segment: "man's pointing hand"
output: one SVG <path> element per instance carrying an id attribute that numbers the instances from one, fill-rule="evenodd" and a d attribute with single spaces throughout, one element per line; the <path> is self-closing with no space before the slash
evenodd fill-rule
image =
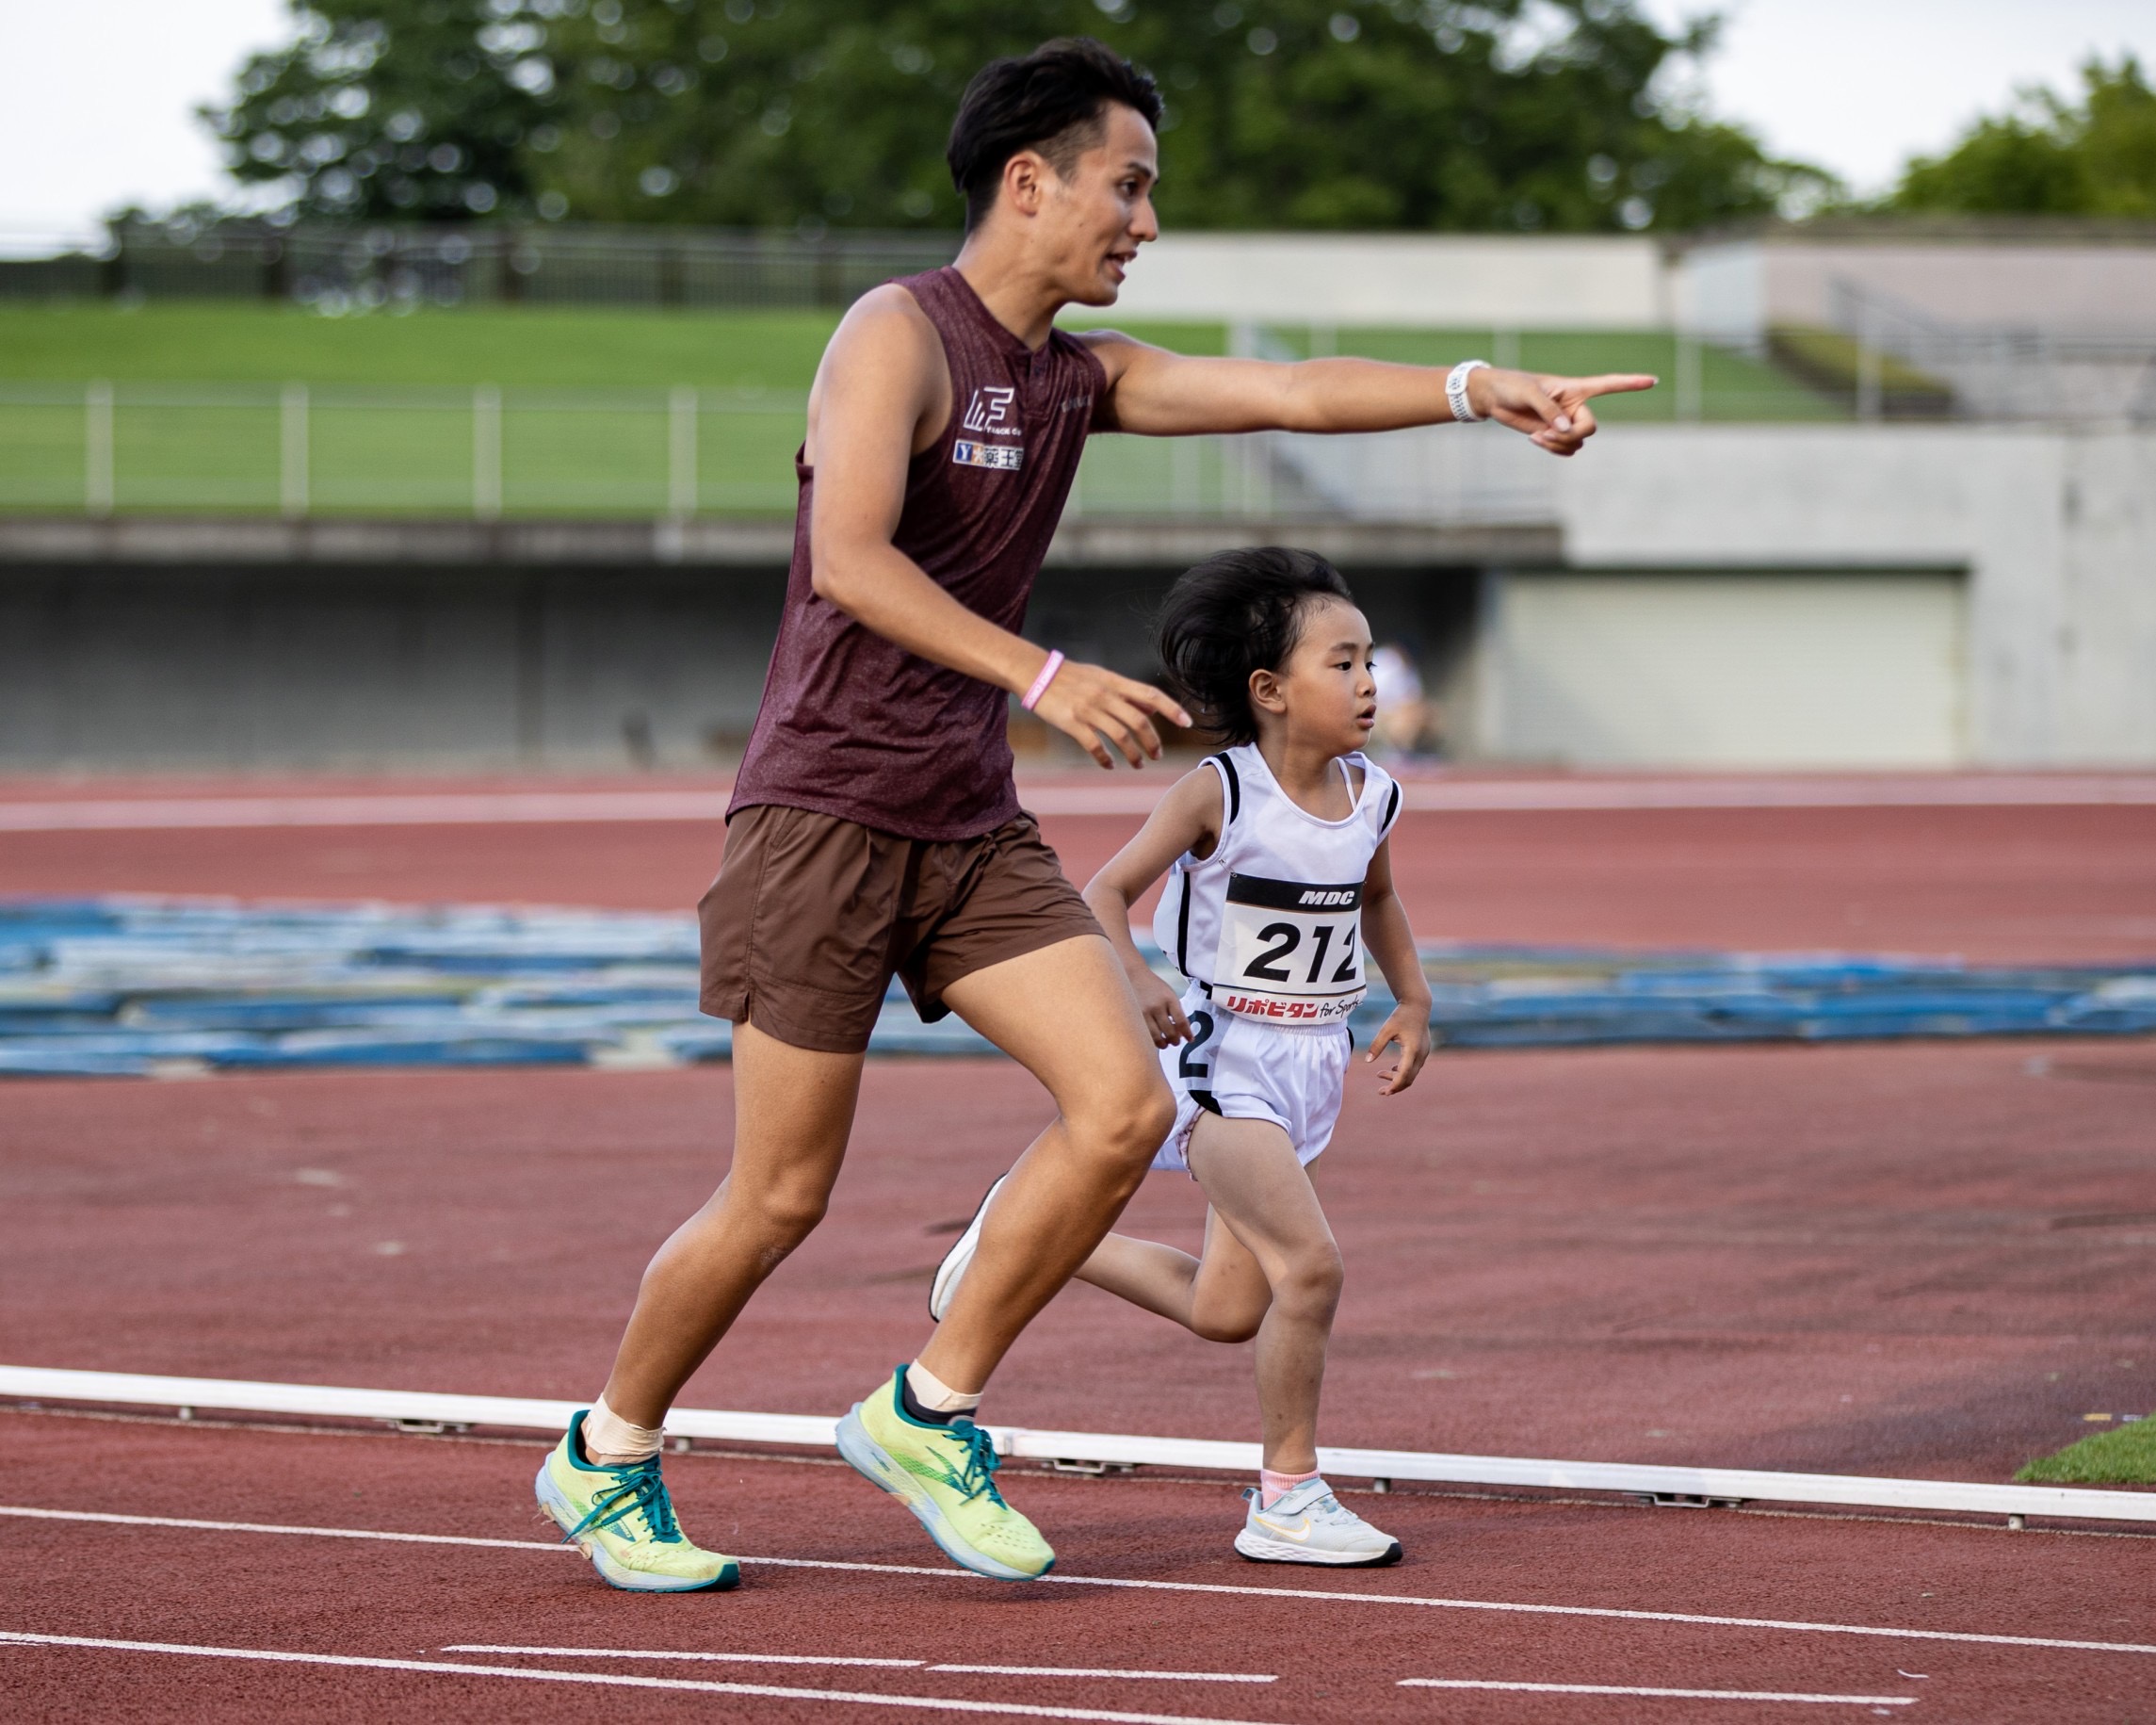
<path id="1" fill-rule="evenodd" d="M 1572 378 L 1480 366 L 1468 375 L 1468 399 L 1477 413 L 1529 435 L 1532 443 L 1555 455 L 1572 456 L 1597 427 L 1587 401 L 1604 394 L 1643 391 L 1657 386 L 1658 378 L 1645 374 L 1608 374 L 1588 378 Z"/>

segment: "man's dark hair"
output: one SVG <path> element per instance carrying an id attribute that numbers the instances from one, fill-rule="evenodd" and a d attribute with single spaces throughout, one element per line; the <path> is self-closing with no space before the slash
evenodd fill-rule
<path id="1" fill-rule="evenodd" d="M 997 58 L 985 66 L 967 83 L 946 152 L 954 183 L 966 199 L 966 230 L 975 229 L 994 206 L 1004 168 L 1015 154 L 1035 149 L 1067 180 L 1084 151 L 1097 146 L 1105 131 L 1105 110 L 1111 103 L 1129 106 L 1158 129 L 1163 107 L 1153 78 L 1093 38 L 1054 39 L 1023 57 Z"/>
<path id="2" fill-rule="evenodd" d="M 1256 740 L 1257 727 L 1249 692 L 1250 676 L 1257 670 L 1278 671 L 1297 645 L 1308 610 L 1327 599 L 1354 603 L 1347 582 L 1326 559 L 1310 551 L 1278 547 L 1254 547 L 1222 552 L 1198 563 L 1175 580 L 1162 604 L 1156 628 L 1156 646 L 1171 689 L 1204 727 L 1231 745 Z"/>

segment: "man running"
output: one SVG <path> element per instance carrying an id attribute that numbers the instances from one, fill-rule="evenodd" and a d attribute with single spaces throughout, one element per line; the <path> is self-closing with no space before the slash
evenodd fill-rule
<path id="1" fill-rule="evenodd" d="M 1025 1580 L 1048 1571 L 1052 1549 L 995 1487 L 993 1446 L 972 1417 L 1004 1352 L 1103 1238 L 1138 1185 L 1175 1114 L 1152 1039 L 1115 953 L 1015 796 L 1005 725 L 1013 694 L 1109 767 L 1159 756 L 1154 720 L 1191 721 L 1157 689 L 1029 643 L 1017 630 L 1090 432 L 1369 431 L 1493 416 L 1556 455 L 1572 455 L 1595 430 L 1590 397 L 1653 385 L 1651 377 L 1551 378 L 1466 363 L 1450 372 L 1349 358 L 1286 364 L 1182 357 L 1106 331 L 1069 335 L 1052 322 L 1066 304 L 1110 305 L 1140 246 L 1153 238 L 1159 100 L 1151 78 L 1092 40 L 1064 40 L 983 68 L 965 91 L 948 155 L 967 206 L 967 236 L 954 266 L 880 286 L 852 306 L 827 347 L 809 401 L 788 593 L 761 708 L 736 784 L 721 871 L 701 903 L 704 1011 L 734 1021 L 735 1144 L 729 1176 L 651 1261 L 608 1385 L 539 1471 L 539 1502 L 615 1587 L 664 1592 L 735 1586 L 736 1561 L 697 1548 L 680 1530 L 658 1469 L 666 1410 L 757 1288 L 819 1221 L 847 1148 L 869 1032 L 894 973 L 928 1021 L 953 1012 L 1043 1082 L 1058 1114 L 1012 1170 L 952 1306 L 924 1349 L 845 1416 L 838 1443 L 847 1461 L 907 1505 L 952 1560 L 985 1576 Z"/>

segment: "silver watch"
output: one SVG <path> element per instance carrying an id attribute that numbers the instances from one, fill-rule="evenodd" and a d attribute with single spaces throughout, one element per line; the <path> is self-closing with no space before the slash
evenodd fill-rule
<path id="1" fill-rule="evenodd" d="M 1454 420 L 1463 424 L 1479 422 L 1484 416 L 1473 411 L 1469 399 L 1467 384 L 1470 373 L 1478 368 L 1488 368 L 1488 362 L 1479 359 L 1469 359 L 1457 364 L 1448 375 L 1445 387 L 1448 403 Z"/>

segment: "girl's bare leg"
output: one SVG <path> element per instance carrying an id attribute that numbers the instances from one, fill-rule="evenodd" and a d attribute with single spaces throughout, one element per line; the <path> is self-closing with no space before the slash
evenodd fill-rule
<path id="1" fill-rule="evenodd" d="M 1271 1288 L 1257 1261 L 1208 1209 L 1202 1257 L 1195 1258 L 1175 1247 L 1117 1233 L 1107 1235 L 1076 1277 L 1178 1324 L 1208 1341 L 1240 1343 L 1257 1333 L 1272 1298 Z"/>
<path id="2" fill-rule="evenodd" d="M 1267 1468 L 1290 1474 L 1314 1471 L 1317 1419 L 1327 1344 L 1342 1281 L 1340 1258 L 1306 1170 L 1299 1164 L 1286 1133 L 1271 1123 L 1207 1115 L 1194 1128 L 1190 1151 L 1192 1170 L 1210 1201 L 1203 1254 L 1197 1258 L 1170 1246 L 1111 1232 L 1076 1274 L 1078 1278 L 1179 1324 L 1205 1339 L 1231 1343 L 1257 1337 L 1256 1368 Z"/>
<path id="3" fill-rule="evenodd" d="M 1256 1373 L 1266 1468 L 1299 1474 L 1315 1471 L 1318 1414 L 1329 1337 L 1342 1285 L 1342 1261 L 1307 1172 L 1299 1164 L 1286 1132 L 1269 1122 L 1224 1119 L 1208 1115 L 1199 1121 L 1191 1144 L 1191 1164 L 1224 1229 L 1256 1262 L 1272 1293 L 1271 1304 L 1257 1330 Z"/>

